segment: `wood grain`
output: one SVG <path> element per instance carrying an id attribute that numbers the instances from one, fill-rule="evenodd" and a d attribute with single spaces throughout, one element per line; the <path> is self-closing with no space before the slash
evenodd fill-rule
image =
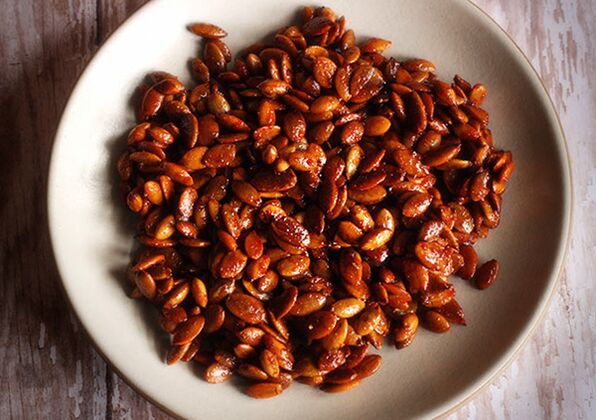
<path id="1" fill-rule="evenodd" d="M 53 135 L 62 109 L 77 77 L 98 47 L 144 0 L 0 0 L 1 111 L 0 116 L 0 263 L 2 290 L 0 297 L 0 418 L 169 418 L 137 394 L 109 369 L 93 349 L 65 304 L 50 245 L 46 219 L 46 178 Z M 575 201 L 573 237 L 563 280 L 547 314 L 531 339 L 504 373 L 451 415 L 449 419 L 480 418 L 596 418 L 596 313 L 593 308 L 596 297 L 593 275 L 596 270 L 596 151 L 592 137 L 596 131 L 596 7 L 595 1 L 475 0 L 477 4 L 496 20 L 520 46 L 542 77 L 559 113 L 567 138 L 573 166 Z"/>

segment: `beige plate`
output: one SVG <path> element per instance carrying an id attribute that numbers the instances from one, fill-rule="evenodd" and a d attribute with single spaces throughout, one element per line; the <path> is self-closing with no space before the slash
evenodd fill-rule
<path id="1" fill-rule="evenodd" d="M 128 300 L 122 289 L 122 273 L 132 245 L 132 228 L 121 215 L 113 163 L 124 145 L 122 136 L 134 122 L 129 99 L 145 73 L 152 70 L 165 70 L 187 78 L 186 61 L 197 52 L 197 39 L 184 28 L 191 21 L 205 21 L 219 24 L 229 32 L 228 44 L 236 51 L 282 25 L 290 24 L 303 2 L 296 0 L 276 1 L 156 0 L 141 8 L 101 48 L 80 79 L 63 114 L 53 152 L 49 188 L 49 217 L 54 250 L 68 299 L 97 348 L 122 376 L 145 396 L 171 412 L 182 417 L 241 419 L 381 419 L 437 416 L 455 406 L 488 381 L 518 349 L 546 307 L 560 271 L 570 223 L 571 188 L 569 167 L 563 135 L 555 112 L 535 72 L 505 33 L 475 6 L 465 0 L 386 0 L 353 2 L 329 0 L 324 3 L 343 15 L 359 37 L 378 36 L 394 41 L 390 52 L 400 57 L 425 57 L 436 63 L 440 77 L 448 80 L 457 72 L 470 81 L 486 83 L 490 92 L 486 104 L 497 146 L 512 150 L 518 166 L 505 197 L 502 225 L 479 246 L 480 259 L 498 258 L 502 264 L 500 278 L 492 288 L 482 293 L 455 278 L 458 298 L 465 309 L 468 327 L 455 327 L 446 336 L 422 332 L 411 347 L 397 352 L 389 345 L 381 352 L 384 358 L 380 372 L 349 393 L 329 395 L 298 383 L 277 399 L 263 401 L 246 398 L 232 382 L 212 387 L 197 377 L 196 368 L 182 363 L 168 368 L 162 359 L 167 338 L 157 332 L 155 314 L 140 302 Z"/>

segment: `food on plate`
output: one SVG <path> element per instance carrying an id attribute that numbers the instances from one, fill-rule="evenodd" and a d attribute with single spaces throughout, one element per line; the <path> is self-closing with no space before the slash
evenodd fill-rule
<path id="1" fill-rule="evenodd" d="M 117 163 L 126 204 L 139 218 L 137 237 L 140 247 L 128 271 L 134 297 L 144 297 L 161 310 L 161 328 L 172 336 L 167 362 L 194 361 L 204 366 L 204 379 L 212 383 L 224 382 L 236 373 L 248 380 L 247 394 L 258 399 L 278 396 L 295 380 L 335 393 L 352 389 L 380 368 L 381 356 L 369 353 L 369 345 L 379 349 L 388 335 L 399 350 L 412 344 L 420 325 L 436 333 L 447 332 L 453 324 L 465 325 L 464 312 L 455 297 L 452 275 L 483 289 L 493 285 L 500 267 L 495 259 L 480 265 L 473 245 L 499 225 L 503 194 L 514 167 L 512 154 L 494 146 L 487 112 L 481 107 L 488 89 L 455 76 L 451 83 L 438 79 L 434 63 L 424 59 L 399 60 L 385 53 L 392 41 L 376 38 L 360 40 L 331 9 L 304 7 L 302 24 L 283 27 L 272 38 L 249 46 L 234 58 L 223 40 L 228 33 L 214 24 L 195 23 L 188 29 L 202 38 L 202 57 L 191 59 L 190 68 L 196 84 L 186 87 L 176 76 L 161 72 L 149 74 L 137 112 L 138 124 L 129 132 L 127 149 Z"/>

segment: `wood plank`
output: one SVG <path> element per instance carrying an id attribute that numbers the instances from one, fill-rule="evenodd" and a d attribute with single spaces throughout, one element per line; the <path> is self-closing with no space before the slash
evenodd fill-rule
<path id="1" fill-rule="evenodd" d="M 0 115 L 1 141 L 0 189 L 3 199 L 0 205 L 0 264 L 2 288 L 0 327 L 0 418 L 58 418 L 103 416 L 106 405 L 105 365 L 96 354 L 65 303 L 51 250 L 46 220 L 46 181 L 53 136 L 62 109 L 78 75 L 97 47 L 95 41 L 95 0 L 48 2 L 20 0 L 11 2 L 2 2 L 0 52 L 2 106 Z"/>

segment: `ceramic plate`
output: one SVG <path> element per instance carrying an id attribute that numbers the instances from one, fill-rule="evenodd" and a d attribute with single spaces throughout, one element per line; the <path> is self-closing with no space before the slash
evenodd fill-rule
<path id="1" fill-rule="evenodd" d="M 56 137 L 51 164 L 49 188 L 49 219 L 53 246 L 66 294 L 85 329 L 103 356 L 139 392 L 176 416 L 206 419 L 253 419 L 272 418 L 295 419 L 381 419 L 437 416 L 462 402 L 495 375 L 521 346 L 544 311 L 560 272 L 569 229 L 571 194 L 569 166 L 563 135 L 553 107 L 538 77 L 517 47 L 487 15 L 465 0 L 381 0 L 362 2 L 328 0 L 324 2 L 345 17 L 360 39 L 374 35 L 394 41 L 389 53 L 398 57 L 423 57 L 435 62 L 441 79 L 450 80 L 456 73 L 473 82 L 484 82 L 490 91 L 486 104 L 497 146 L 511 150 L 518 166 L 505 196 L 502 223 L 478 248 L 481 261 L 496 257 L 501 263 L 501 273 L 495 285 L 483 293 L 456 279 L 457 296 L 465 311 L 468 327 L 453 327 L 449 334 L 441 335 L 421 331 L 412 346 L 398 352 L 389 344 L 381 351 L 384 360 L 379 373 L 365 380 L 361 386 L 344 394 L 327 394 L 297 383 L 275 400 L 252 400 L 241 393 L 233 381 L 215 386 L 201 380 L 195 367 L 182 363 L 169 367 L 163 362 L 167 337 L 157 332 L 156 315 L 144 302 L 130 300 L 123 291 L 123 274 L 133 243 L 133 228 L 120 203 L 114 162 L 124 147 L 123 136 L 135 122 L 130 97 L 148 71 L 165 70 L 188 80 L 187 60 L 197 53 L 197 38 L 185 30 L 188 23 L 198 21 L 214 22 L 230 32 L 226 40 L 234 52 L 293 21 L 304 2 L 298 0 L 274 1 L 156 0 L 139 9 L 100 49 L 79 80 L 66 107 Z"/>

